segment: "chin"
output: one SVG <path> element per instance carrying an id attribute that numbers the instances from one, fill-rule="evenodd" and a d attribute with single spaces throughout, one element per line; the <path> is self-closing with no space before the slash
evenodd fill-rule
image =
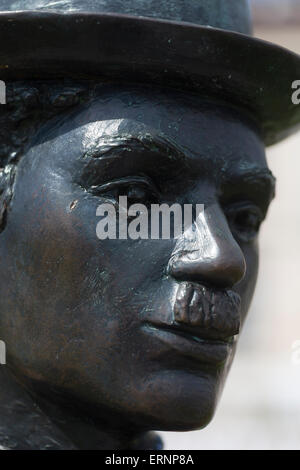
<path id="1" fill-rule="evenodd" d="M 197 375 L 184 371 L 165 371 L 165 373 L 161 373 L 154 377 L 149 378 L 143 388 L 142 392 L 135 400 L 135 417 L 139 416 L 137 424 L 141 425 L 143 423 L 148 429 L 164 431 L 190 431 L 205 428 L 213 418 L 220 393 L 218 375 L 216 377 L 206 373 Z"/>

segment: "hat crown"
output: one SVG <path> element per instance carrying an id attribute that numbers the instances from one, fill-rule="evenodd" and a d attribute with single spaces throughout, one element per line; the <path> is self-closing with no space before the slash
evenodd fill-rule
<path id="1" fill-rule="evenodd" d="M 240 32 L 247 34 L 251 34 L 251 18 L 249 4 L 249 0 L 0 0 L 0 10 L 5 11 L 34 10 L 52 10 L 65 12 L 70 11 L 80 12 L 125 14 L 137 16 L 142 16 L 170 20 L 180 21 Z"/>

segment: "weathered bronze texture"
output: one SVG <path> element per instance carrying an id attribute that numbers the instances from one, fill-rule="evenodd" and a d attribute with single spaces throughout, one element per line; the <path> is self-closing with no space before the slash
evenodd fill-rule
<path id="1" fill-rule="evenodd" d="M 237 33 L 196 25 L 209 18 L 213 26 L 250 32 L 247 2 L 230 2 L 236 7 L 222 16 L 223 2 L 187 2 L 186 16 L 199 3 L 202 14 L 193 26 L 183 23 L 194 18 L 181 15 L 180 2 L 160 2 L 163 20 L 127 17 L 121 13 L 139 14 L 151 3 L 147 16 L 159 17 L 158 2 L 103 2 L 102 10 L 94 0 L 61 2 L 62 12 L 48 12 L 47 1 L 0 2 L 2 9 L 10 8 L 13 12 L 0 14 L 0 39 L 8 39 L 0 53 L 8 91 L 7 104 L 1 107 L 0 150 L 0 338 L 7 346 L 7 365 L 0 367 L 0 447 L 12 449 L 159 449 L 162 443 L 152 430 L 186 431 L 204 427 L 211 419 L 233 359 L 237 341 L 254 292 L 258 268 L 258 234 L 275 192 L 275 180 L 266 163 L 265 144 L 279 140 L 294 131 L 299 123 L 299 111 L 291 102 L 289 79 L 299 70 L 299 58 L 288 51 Z M 127 195 L 131 203 L 204 204 L 205 211 L 180 238 L 165 240 L 99 240 L 96 236 L 96 210 L 100 203 L 110 201 L 116 208 L 119 195 Z M 18 35 L 24 53 L 14 53 L 13 32 Z M 36 6 L 38 12 L 14 12 L 20 9 L 30 10 Z M 150 29 L 153 33 L 153 48 L 150 43 Z M 39 38 L 34 50 L 29 47 Z"/>

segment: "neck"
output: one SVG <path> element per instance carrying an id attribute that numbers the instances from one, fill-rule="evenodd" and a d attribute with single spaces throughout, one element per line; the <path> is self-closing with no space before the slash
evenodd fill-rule
<path id="1" fill-rule="evenodd" d="M 153 433 L 141 432 L 131 428 L 127 423 L 118 422 L 118 427 L 111 428 L 109 419 L 102 420 L 98 418 L 97 420 L 91 418 L 91 413 L 80 412 L 73 406 L 65 406 L 44 397 L 38 397 L 37 402 L 42 411 L 48 416 L 50 416 L 52 420 L 74 444 L 77 449 L 90 450 L 120 450 L 140 448 L 141 445 L 151 445 L 152 441 L 151 437 Z"/>
<path id="2" fill-rule="evenodd" d="M 8 448 L 12 448 L 23 449 L 68 449 L 119 450 L 123 449 L 132 450 L 153 450 L 162 448 L 160 438 L 152 432 L 137 431 L 124 423 L 112 430 L 109 425 L 109 419 L 105 422 L 95 421 L 83 413 L 79 413 L 76 408 L 64 405 L 57 400 L 51 400 L 47 396 L 33 393 L 16 379 L 6 366 L 0 366 L 0 413 L 2 422 L 6 424 L 4 434 L 0 433 L 0 446 Z"/>

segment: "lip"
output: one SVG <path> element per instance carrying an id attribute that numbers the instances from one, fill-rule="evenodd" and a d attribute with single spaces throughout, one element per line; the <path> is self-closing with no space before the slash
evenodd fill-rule
<path id="1" fill-rule="evenodd" d="M 232 351 L 235 341 L 233 337 L 225 340 L 205 338 L 200 337 L 177 326 L 171 325 L 147 323 L 143 325 L 143 330 L 161 343 L 167 348 L 166 352 L 172 351 L 180 355 L 200 363 L 216 366 L 220 366 L 225 363 Z M 159 355 L 162 351 L 158 352 Z"/>
<path id="2" fill-rule="evenodd" d="M 241 304 L 241 299 L 239 295 L 231 290 L 212 289 L 200 284 L 188 282 L 181 282 L 178 286 L 174 305 L 173 309 L 175 322 L 183 328 L 184 327 L 193 331 L 198 331 L 197 337 L 208 339 L 226 339 L 239 333 L 241 318 L 240 312 Z"/>

